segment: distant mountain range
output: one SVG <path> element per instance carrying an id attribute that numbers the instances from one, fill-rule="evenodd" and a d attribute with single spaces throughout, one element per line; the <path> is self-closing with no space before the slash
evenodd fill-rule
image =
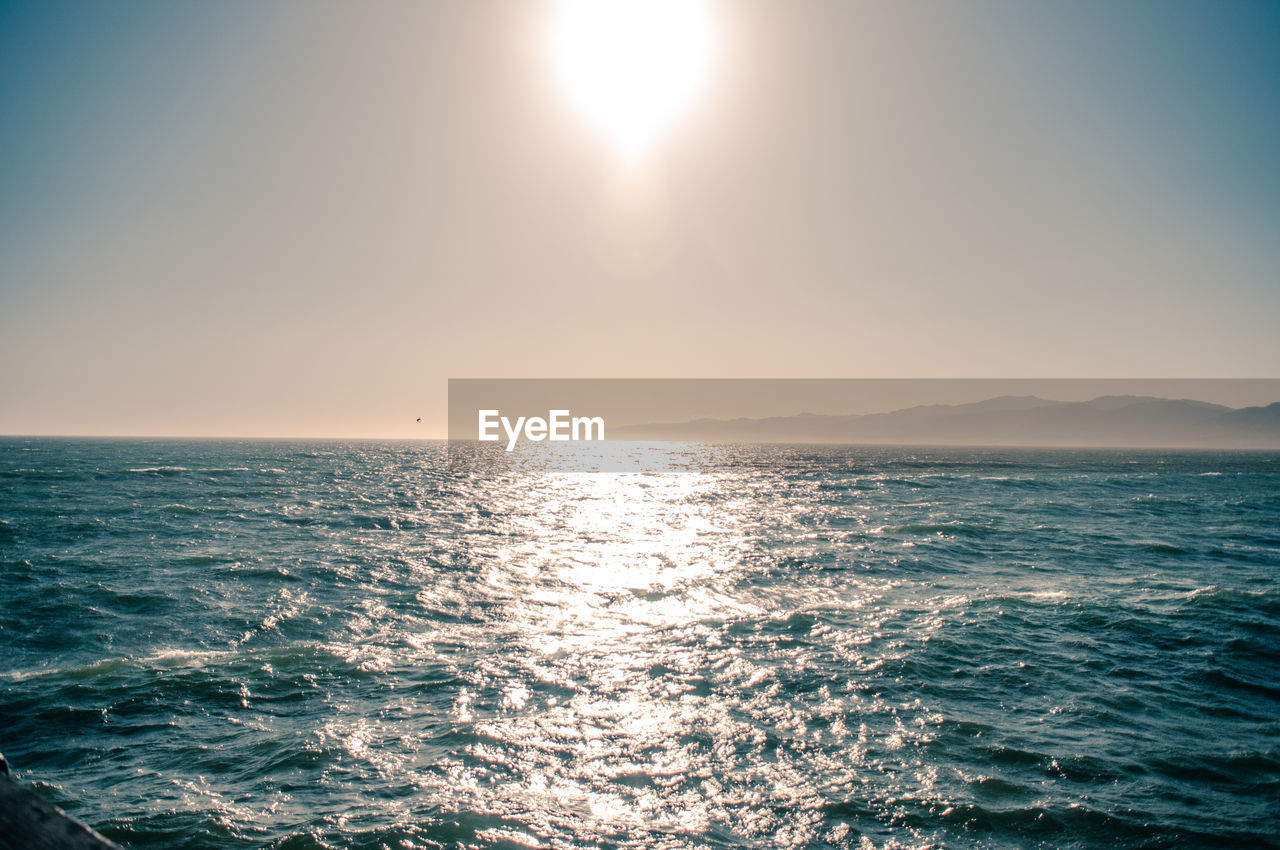
<path id="1" fill-rule="evenodd" d="M 887 413 L 859 415 L 819 415 L 807 413 L 772 418 L 704 419 L 672 424 L 651 424 L 613 429 L 608 436 L 618 439 L 763 442 L 952 445 L 1233 448 L 1280 448 L 1280 403 L 1239 409 L 1193 400 L 1130 396 L 1103 396 L 1088 402 L 1062 402 L 1030 396 L 1003 396 L 969 404 L 916 406 Z"/>

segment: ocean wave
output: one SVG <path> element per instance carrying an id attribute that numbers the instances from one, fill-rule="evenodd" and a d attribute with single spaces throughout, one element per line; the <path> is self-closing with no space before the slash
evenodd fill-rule
<path id="1" fill-rule="evenodd" d="M 996 529 L 988 527 L 958 522 L 948 522 L 946 523 L 912 523 L 896 526 L 889 529 L 892 533 L 923 534 L 956 535 L 972 537 L 987 537 L 1000 532 Z"/>

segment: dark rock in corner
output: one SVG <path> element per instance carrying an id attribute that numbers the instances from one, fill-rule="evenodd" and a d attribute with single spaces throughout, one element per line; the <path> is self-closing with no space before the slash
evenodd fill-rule
<path id="1" fill-rule="evenodd" d="M 41 797 L 11 776 L 2 755 L 0 758 L 0 850 L 122 850 L 118 846 Z"/>

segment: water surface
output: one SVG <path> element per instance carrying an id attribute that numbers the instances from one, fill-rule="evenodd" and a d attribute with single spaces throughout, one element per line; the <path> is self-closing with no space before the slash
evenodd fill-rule
<path id="1" fill-rule="evenodd" d="M 0 442 L 0 746 L 18 774 L 65 808 L 128 847 L 1126 847 L 1275 846 L 1280 827 L 1280 457 L 1276 454 L 803 447 L 708 447 L 716 463 L 700 474 L 451 474 L 440 443 L 6 440 Z"/>

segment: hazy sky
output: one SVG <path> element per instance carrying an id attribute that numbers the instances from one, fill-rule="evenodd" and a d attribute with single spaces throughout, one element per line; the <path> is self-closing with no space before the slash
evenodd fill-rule
<path id="1" fill-rule="evenodd" d="M 550 4 L 535 2 L 0 2 L 0 433 L 440 436 L 449 377 L 1276 377 L 1280 346 L 1280 3 L 1164 0 L 790 2 L 721 0 L 712 7 L 720 50 L 706 87 L 687 115 L 631 163 L 574 111 L 552 74 L 546 48 Z"/>

